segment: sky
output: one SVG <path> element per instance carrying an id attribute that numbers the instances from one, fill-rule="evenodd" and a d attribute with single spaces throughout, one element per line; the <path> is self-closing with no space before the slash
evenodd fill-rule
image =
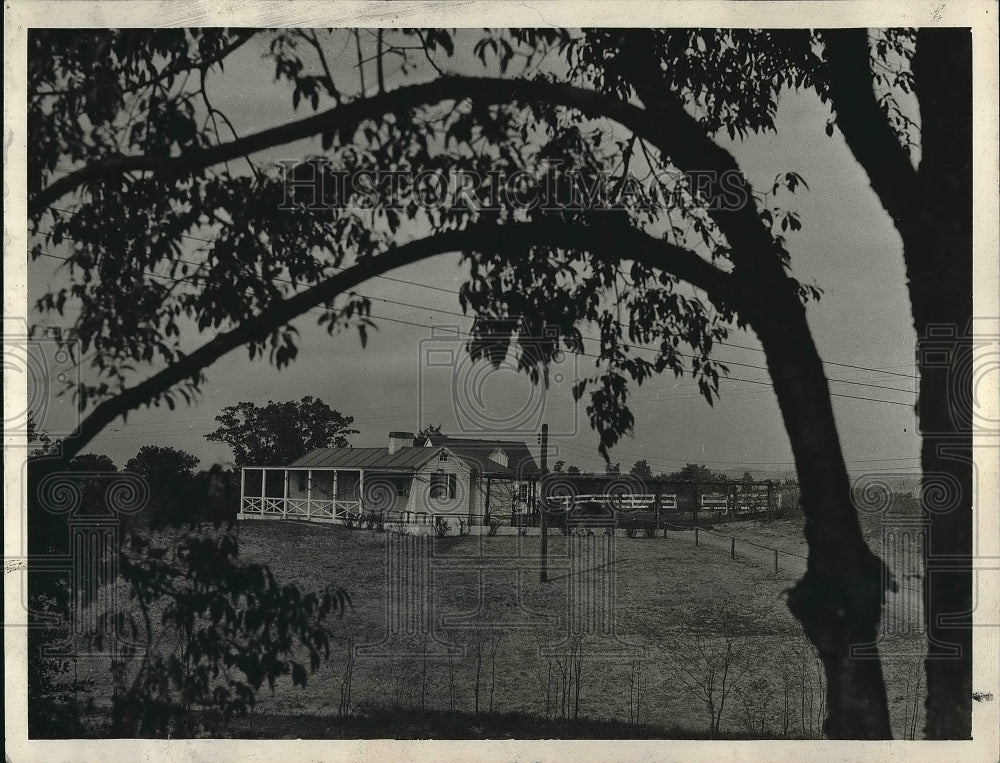
<path id="1" fill-rule="evenodd" d="M 589 428 L 584 403 L 575 404 L 569 391 L 577 374 L 592 371 L 592 359 L 568 357 L 555 371 L 549 390 L 535 388 L 507 364 L 496 371 L 464 360 L 454 330 L 467 331 L 472 319 L 462 316 L 456 292 L 466 277 L 455 253 L 392 272 L 357 289 L 372 298 L 372 312 L 377 328 L 363 349 L 355 330 L 330 336 L 309 313 L 293 323 L 300 331 L 300 356 L 281 372 L 237 349 L 209 368 L 200 399 L 187 407 L 143 409 L 111 425 L 92 442 L 86 451 L 107 454 L 120 468 L 144 444 L 181 448 L 199 457 L 203 467 L 233 460 L 227 445 L 204 440 L 222 407 L 246 400 L 261 404 L 313 395 L 356 420 L 353 446 L 385 446 L 388 431 L 413 431 L 428 424 L 442 424 L 445 431 L 472 437 L 484 424 L 508 439 L 522 439 L 532 446 L 541 421 L 550 424 L 551 463 L 560 459 L 586 470 L 603 470 L 596 433 Z M 915 397 L 914 336 L 906 291 L 900 239 L 837 130 L 830 138 L 823 132 L 830 112 L 813 94 L 784 93 L 779 103 L 776 133 L 725 143 L 756 187 L 769 187 L 778 173 L 794 170 L 810 186 L 793 197 L 803 228 L 786 236 L 794 277 L 823 288 L 823 299 L 808 306 L 808 320 L 828 373 L 845 458 L 855 476 L 870 471 L 912 473 L 920 463 L 913 405 Z M 734 332 L 715 357 L 731 364 L 732 379 L 722 381 L 720 399 L 710 408 L 690 381 L 665 375 L 632 390 L 635 431 L 612 450 L 611 459 L 625 469 L 644 458 L 655 472 L 671 472 L 690 462 L 708 464 L 712 469 L 792 471 L 792 455 L 758 344 L 753 334 Z M 225 77 L 214 82 L 213 99 L 243 134 L 277 124 L 293 116 L 288 87 L 274 84 L 272 65 L 261 60 L 259 49 L 247 48 L 227 65 Z M 59 280 L 56 261 L 44 258 L 29 265 L 29 305 L 45 287 Z M 55 432 L 72 421 L 71 405 L 64 399 L 49 402 L 44 423 Z M 296 158 L 320 148 L 318 139 L 283 148 L 270 158 Z M 56 321 L 34 314 L 31 319 L 47 325 Z"/>

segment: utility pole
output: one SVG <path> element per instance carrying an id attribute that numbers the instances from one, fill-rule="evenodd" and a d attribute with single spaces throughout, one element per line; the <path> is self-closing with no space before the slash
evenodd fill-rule
<path id="1" fill-rule="evenodd" d="M 541 473 L 540 482 L 541 488 L 539 498 L 539 502 L 541 537 L 541 559 L 540 582 L 547 582 L 547 540 L 548 536 L 547 507 L 547 502 L 544 483 L 547 473 L 548 425 L 543 423 L 539 437 L 540 451 L 540 467 Z"/>

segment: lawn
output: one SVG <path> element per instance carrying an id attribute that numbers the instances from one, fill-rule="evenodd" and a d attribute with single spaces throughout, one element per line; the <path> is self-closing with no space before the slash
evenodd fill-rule
<path id="1" fill-rule="evenodd" d="M 727 657 L 738 682 L 730 687 L 717 723 L 719 735 L 817 737 L 823 713 L 822 673 L 783 601 L 783 591 L 793 584 L 795 575 L 676 537 L 608 537 L 600 534 L 571 541 L 561 535 L 549 537 L 549 582 L 538 581 L 538 536 L 415 538 L 359 529 L 283 521 L 246 521 L 239 524 L 240 560 L 270 565 L 279 580 L 315 590 L 329 584 L 344 586 L 354 603 L 347 613 L 330 624 L 333 653 L 303 688 L 280 681 L 274 692 L 263 691 L 253 717 L 233 724 L 233 734 L 300 737 L 379 736 L 531 737 L 548 736 L 708 736 L 710 720 L 703 696 L 710 689 L 717 709 L 723 692 L 718 677 Z M 908 634 L 882 644 L 897 736 L 912 726 L 920 635 Z M 354 649 L 349 718 L 338 719 L 352 644 Z M 93 662 L 88 668 L 98 706 L 105 705 L 103 667 Z M 429 554 L 423 567 L 417 554 L 421 543 Z"/>

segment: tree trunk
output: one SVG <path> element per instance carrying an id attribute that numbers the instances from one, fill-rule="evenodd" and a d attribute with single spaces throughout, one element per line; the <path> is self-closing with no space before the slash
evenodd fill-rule
<path id="1" fill-rule="evenodd" d="M 870 645 L 875 643 L 889 577 L 884 564 L 866 546 L 851 499 L 850 486 L 835 423 L 826 376 L 810 332 L 796 283 L 786 276 L 771 236 L 751 204 L 709 212 L 728 242 L 740 293 L 734 302 L 740 315 L 756 331 L 764 348 L 775 391 L 796 462 L 809 552 L 806 574 L 789 593 L 788 605 L 822 658 L 827 681 L 827 716 L 823 731 L 831 738 L 860 739 L 891 739 L 886 692 L 879 659 L 871 654 Z M 683 172 L 714 170 L 716 178 L 743 177 L 736 160 L 708 136 L 701 125 L 676 115 L 683 110 L 665 83 L 652 76 L 632 83 L 647 110 L 671 128 L 672 160 Z M 635 71 L 658 72 L 660 63 L 643 32 L 629 42 L 625 60 Z M 852 657 L 852 648 L 864 645 L 870 650 L 862 659 Z M 751 186 L 744 180 L 745 198 L 750 198 Z"/>
<path id="2" fill-rule="evenodd" d="M 876 643 L 888 573 L 883 563 L 866 546 L 851 498 L 850 486 L 832 410 L 826 376 L 805 319 L 805 310 L 792 288 L 777 289 L 775 297 L 753 307 L 751 321 L 763 345 L 798 472 L 809 552 L 806 575 L 789 591 L 788 605 L 819 653 L 827 679 L 827 717 L 823 731 L 829 738 L 884 739 L 892 737 L 880 659 L 852 656 L 852 648 Z"/>
<path id="3" fill-rule="evenodd" d="M 926 738 L 932 739 L 963 739 L 971 737 L 972 670 L 971 633 L 972 588 L 971 568 L 972 538 L 972 235 L 972 81 L 971 34 L 969 29 L 925 28 L 918 30 L 912 66 L 914 89 L 920 108 L 920 165 L 915 172 L 895 133 L 880 110 L 870 82 L 869 43 L 865 30 L 825 31 L 831 93 L 839 127 L 902 238 L 911 307 L 918 341 L 919 423 L 922 438 L 923 514 L 929 525 L 924 584 L 925 619 L 928 633 Z"/>
<path id="4" fill-rule="evenodd" d="M 921 114 L 920 210 L 914 210 L 918 226 L 916 233 L 904 236 L 904 253 L 915 329 L 918 337 L 919 423 L 922 438 L 923 512 L 930 526 L 924 581 L 924 609 L 928 635 L 926 723 L 925 734 L 928 739 L 966 739 L 971 737 L 972 694 L 972 498 L 973 494 L 972 437 L 973 428 L 972 245 L 972 93 L 971 32 L 959 29 L 928 29 L 919 31 L 913 67 Z"/>

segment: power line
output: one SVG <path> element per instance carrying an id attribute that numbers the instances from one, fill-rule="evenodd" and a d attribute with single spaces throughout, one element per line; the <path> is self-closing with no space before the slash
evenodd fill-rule
<path id="1" fill-rule="evenodd" d="M 795 461 L 769 461 L 761 462 L 738 460 L 705 460 L 697 456 L 672 458 L 631 451 L 621 451 L 615 450 L 616 455 L 637 456 L 648 459 L 653 458 L 659 463 L 664 463 L 668 462 L 685 464 L 690 463 L 697 463 L 707 465 L 718 465 L 737 464 L 751 466 L 785 466 L 794 465 Z M 846 459 L 844 463 L 873 463 L 920 460 L 919 456 L 911 457 L 881 458 Z M 560 443 L 556 443 L 560 449 L 565 448 L 577 452 L 581 455 L 590 455 L 586 449 L 571 443 Z"/>
<path id="2" fill-rule="evenodd" d="M 433 312 L 465 318 L 470 317 L 462 313 L 375 297 L 367 297 L 360 294 L 357 296 L 415 309 L 424 309 Z M 849 380 L 827 379 L 831 382 L 876 388 L 891 391 L 913 394 L 912 390 Z M 434 329 L 433 325 L 371 313 L 369 317 L 405 325 Z M 911 403 L 872 398 L 863 396 L 832 392 L 832 396 L 907 406 Z M 178 282 L 193 283 L 190 277 L 177 277 L 145 271 L 142 272 L 149 277 L 158 278 Z M 771 386 L 771 382 L 726 376 L 722 378 L 744 383 Z M 767 371 L 766 367 L 719 359 L 720 363 Z M 71 258 L 42 251 L 41 256 L 68 262 Z M 657 349 L 636 343 L 634 348 L 648 352 L 661 353 Z M 582 351 L 574 354 L 601 359 L 602 356 Z M 319 310 L 323 313 L 336 313 L 330 308 L 324 308 L 317 306 L 309 311 Z M 680 357 L 695 358 L 691 353 L 676 352 Z M 599 338 L 583 335 L 585 340 L 600 342 Z M 182 259 L 176 261 L 197 266 L 201 264 Z M 289 279 L 275 277 L 271 280 L 294 283 Z M 82 243 L 88 243 L 65 235 L 64 238 Z M 463 337 L 473 338 L 472 334 L 460 332 Z"/>
<path id="3" fill-rule="evenodd" d="M 830 396 L 896 405 L 907 407 L 912 407 L 912 403 L 902 402 L 834 392 L 830 391 Z M 380 320 L 427 329 L 435 329 L 434 325 L 370 313 L 368 317 Z M 721 379 L 743 383 L 772 387 L 771 382 L 748 379 L 732 376 L 725 376 Z M 147 276 L 179 282 L 189 282 L 189 279 L 146 272 Z M 580 356 L 602 359 L 600 355 L 581 351 L 573 353 Z M 308 312 L 320 311 L 326 313 L 336 313 L 330 308 L 317 307 L 311 308 Z M 473 334 L 467 332 L 457 331 L 454 336 L 465 338 L 474 338 Z M 41 252 L 41 256 L 68 261 L 68 258 Z"/>
<path id="4" fill-rule="evenodd" d="M 421 288 L 456 295 L 461 294 L 458 290 L 450 289 L 436 285 L 396 278 L 385 275 L 376 275 L 371 278 L 401 284 L 407 286 Z M 875 368 L 835 361 L 821 360 L 823 364 L 859 370 L 900 377 L 913 380 L 913 375 L 883 368 Z M 765 353 L 762 348 L 719 340 L 717 344 L 747 351 Z M 182 238 L 209 244 L 215 244 L 213 240 L 186 234 L 177 234 Z M 49 205 L 51 210 L 73 216 L 79 213 Z M 63 237 L 81 243 L 93 243 L 65 236 Z M 336 266 L 329 267 L 336 271 L 343 271 L 347 268 Z M 837 381 L 843 383 L 861 383 L 844 380 L 839 380 L 830 379 L 830 381 Z M 177 260 L 189 264 L 198 265 L 202 264 L 183 260 Z M 392 303 L 394 301 L 383 298 L 373 298 Z M 421 306 L 413 306 L 423 309 L 435 309 Z M 623 323 L 617 322 L 620 326 L 626 327 Z M 911 392 L 911 390 L 898 390 L 906 392 Z M 409 306 L 405 303 L 395 303 Z M 288 280 L 278 278 L 274 280 Z M 465 315 L 457 313 L 451 313 L 457 315 Z"/>

